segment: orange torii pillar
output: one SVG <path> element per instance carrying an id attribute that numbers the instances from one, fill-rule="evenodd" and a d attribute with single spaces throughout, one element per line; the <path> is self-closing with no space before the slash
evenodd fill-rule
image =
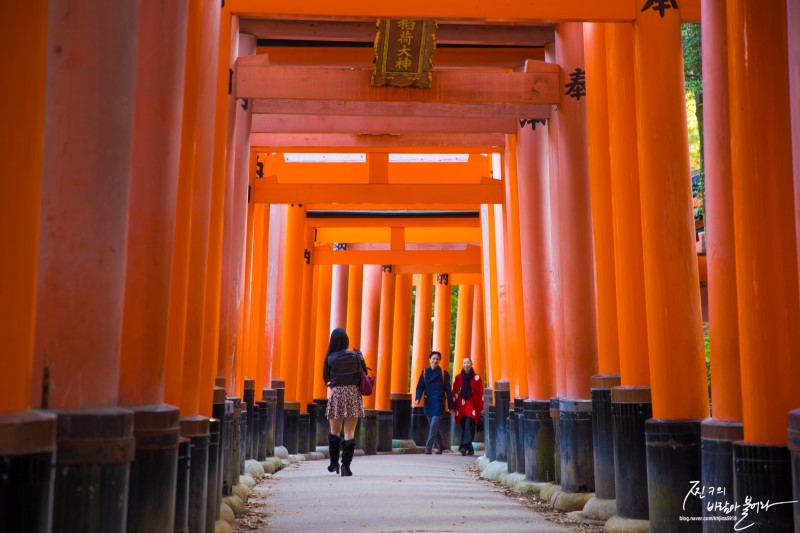
<path id="1" fill-rule="evenodd" d="M 484 385 L 487 381 L 486 356 L 485 333 L 483 295 L 483 289 L 481 285 L 475 285 L 471 287 L 473 291 L 473 302 L 470 347 L 470 355 L 472 359 L 476 374 L 480 375 Z"/>
<path id="2" fill-rule="evenodd" d="M 394 322 L 392 338 L 392 360 L 390 407 L 392 422 L 392 439 L 402 439 L 406 440 L 411 438 L 411 403 L 412 399 L 409 393 L 409 381 L 413 382 L 414 378 L 409 379 L 411 335 L 411 310 L 413 278 L 411 274 L 398 274 L 395 281 Z"/>
<path id="3" fill-rule="evenodd" d="M 265 369 L 264 383 L 274 390 L 276 399 L 275 432 L 275 446 L 282 446 L 283 410 L 285 384 L 280 378 L 280 357 L 282 345 L 281 334 L 283 320 L 282 316 L 284 273 L 284 263 L 286 243 L 286 212 L 289 206 L 283 205 L 272 205 L 270 216 L 270 240 L 267 291 L 266 345 L 268 353 L 266 355 L 268 363 Z"/>
<path id="4" fill-rule="evenodd" d="M 605 521 L 613 515 L 613 507 L 602 500 L 615 500 L 615 471 L 611 395 L 611 388 L 620 385 L 619 368 L 619 341 L 615 276 L 609 141 L 609 123 L 605 31 L 604 24 L 584 23 L 583 27 L 587 90 L 591 96 L 586 100 L 589 156 L 589 175 L 596 268 L 598 368 L 598 374 L 591 377 L 592 418 L 595 496 L 584 508 L 584 513 L 595 519 Z"/>
<path id="5" fill-rule="evenodd" d="M 452 374 L 456 374 L 461 371 L 463 360 L 471 356 L 471 348 L 474 304 L 475 290 L 473 285 L 459 285 L 458 290 L 458 297 L 456 321 L 455 354 Z"/>
<path id="6" fill-rule="evenodd" d="M 317 282 L 317 295 L 315 337 L 314 347 L 312 357 L 313 370 L 309 373 L 313 375 L 312 397 L 314 402 L 317 406 L 316 417 L 316 436 L 314 445 L 325 446 L 328 442 L 327 435 L 329 431 L 329 425 L 326 417 L 327 399 L 327 388 L 322 373 L 324 361 L 327 352 L 330 339 L 330 329 L 329 329 L 331 309 L 332 275 L 332 265 L 318 265 Z"/>
<path id="7" fill-rule="evenodd" d="M 0 242 L 0 293 L 4 302 L 0 309 L 0 331 L 5 344 L 4 370 L 0 376 L 0 461 L 5 465 L 0 490 L 6 497 L 0 517 L 0 531 L 16 531 L 49 532 L 52 515 L 53 471 L 51 464 L 55 459 L 55 416 L 30 409 L 41 402 L 42 388 L 31 385 L 41 380 L 31 378 L 34 367 L 34 331 L 42 181 L 47 47 L 48 1 L 36 1 L 9 4 L 0 25 L 0 45 L 6 51 L 5 66 L 23 78 L 26 83 L 4 83 L 0 89 L 0 113 L 4 117 L 0 129 L 0 178 L 4 192 L 0 198 L 0 226 L 4 230 Z"/>
<path id="8" fill-rule="evenodd" d="M 349 287 L 349 265 L 333 264 L 332 279 L 331 308 L 330 327 L 329 335 L 335 328 L 346 328 L 347 324 L 347 315 Z M 334 244 L 334 250 L 346 250 L 346 244 Z"/>
<path id="9" fill-rule="evenodd" d="M 358 348 L 361 344 L 361 310 L 363 286 L 363 278 L 364 266 L 359 264 L 349 265 L 349 271 L 347 305 L 347 324 L 346 329 L 350 342 L 349 349 Z"/>
<path id="10" fill-rule="evenodd" d="M 561 84 L 564 89 L 558 112 L 553 119 L 558 147 L 558 176 L 557 213 L 561 220 L 559 233 L 553 237 L 560 242 L 564 325 L 564 369 L 566 376 L 564 396 L 559 395 L 561 486 L 565 492 L 592 492 L 594 488 L 593 458 L 591 449 L 592 431 L 590 380 L 597 372 L 597 339 L 594 276 L 595 272 L 592 245 L 591 205 L 587 145 L 585 65 L 584 61 L 582 24 L 578 23 L 566 23 L 556 26 L 555 54 L 557 62 L 561 67 Z"/>
<path id="11" fill-rule="evenodd" d="M 409 393 L 414 398 L 418 381 L 425 368 L 429 366 L 429 356 L 432 345 L 432 320 L 433 288 L 433 274 L 423 274 L 415 275 L 415 294 L 414 329 L 412 341 L 412 361 L 409 388 Z M 418 446 L 424 446 L 428 433 L 428 422 L 423 412 L 424 396 L 418 406 L 412 406 L 411 415 L 411 437 Z"/>
<path id="12" fill-rule="evenodd" d="M 450 338 L 451 326 L 452 298 L 452 288 L 449 282 L 449 274 L 437 274 L 435 286 L 433 323 L 433 334 L 432 351 L 438 351 L 442 354 L 440 365 L 442 369 L 450 374 L 449 381 L 452 386 L 452 375 L 450 370 L 451 352 Z M 449 413 L 446 413 L 440 425 L 442 433 L 443 445 L 447 446 L 451 439 L 450 435 L 451 421 Z"/>
<path id="13" fill-rule="evenodd" d="M 373 371 L 377 370 L 378 362 L 379 332 L 380 322 L 380 306 L 382 269 L 380 265 L 365 265 L 363 276 L 361 338 L 361 350 L 365 358 L 367 367 Z M 364 408 L 375 409 L 375 395 L 364 397 Z"/>
<path id="14" fill-rule="evenodd" d="M 734 443 L 734 496 L 739 504 L 750 498 L 755 502 L 784 502 L 793 500 L 786 428 L 787 412 L 800 406 L 800 388 L 797 384 L 800 371 L 800 305 L 798 301 L 796 235 L 792 232 L 795 213 L 792 191 L 792 158 L 785 2 L 762 4 L 746 0 L 727 3 L 730 97 L 732 103 L 730 119 L 736 262 L 744 435 L 744 441 Z M 788 505 L 776 505 L 767 512 L 748 516 L 747 521 L 763 531 L 792 531 L 792 508 Z M 793 446 L 797 446 L 800 411 L 792 413 Z"/>
<path id="15" fill-rule="evenodd" d="M 544 120 L 526 120 L 517 132 L 517 161 L 518 191 L 520 207 L 520 228 L 522 272 L 522 288 L 524 295 L 524 319 L 527 359 L 528 399 L 525 403 L 526 410 L 535 413 L 535 419 L 523 422 L 525 438 L 526 458 L 525 466 L 527 479 L 538 482 L 552 482 L 555 478 L 555 446 L 553 421 L 550 416 L 551 398 L 556 397 L 555 364 L 552 347 L 553 327 L 551 313 L 551 277 L 549 265 L 551 254 L 549 229 L 550 225 L 549 174 L 547 153 L 548 125 Z"/>
<path id="16" fill-rule="evenodd" d="M 125 280 L 125 265 L 136 87 L 136 59 L 139 13 L 138 3 L 118 4 L 78 1 L 67 4 L 52 3 L 49 19 L 45 141 L 43 165 L 39 276 L 36 307 L 35 353 L 49 374 L 42 405 L 56 413 L 57 453 L 52 467 L 55 476 L 52 524 L 53 531 L 125 531 L 129 490 L 128 486 L 130 463 L 134 459 L 133 412 L 119 407 L 120 352 Z M 37 441 L 46 456 L 48 448 L 48 425 L 41 425 L 46 434 Z M 23 397 L 17 394 L 15 411 L 24 411 Z M 15 178 L 36 180 L 35 171 Z M 11 22 L 22 23 L 27 31 L 29 24 L 12 15 Z M 11 123 L 24 133 L 25 124 Z M 13 353 L 25 361 L 26 353 Z M 40 467 L 50 471 L 49 461 Z M 26 98 L 12 102 L 18 107 Z"/>
<path id="17" fill-rule="evenodd" d="M 301 302 L 303 286 L 303 266 L 310 257 L 310 251 L 305 250 L 305 230 L 306 208 L 299 204 L 291 204 L 287 208 L 284 267 L 284 274 L 282 311 L 280 376 L 284 384 L 283 444 L 290 453 L 297 453 L 299 433 L 298 431 L 299 401 L 297 378 L 300 338 L 300 326 Z"/>
<path id="18" fill-rule="evenodd" d="M 134 121 L 133 148 L 121 351 L 119 403 L 134 410 L 134 433 L 137 448 L 130 474 L 127 531 L 170 530 L 174 527 L 180 414 L 178 408 L 164 403 L 164 376 L 170 273 L 177 194 L 188 5 L 180 3 L 167 4 L 145 3 L 140 9 L 139 71 Z"/>
<path id="19" fill-rule="evenodd" d="M 705 420 L 701 425 L 702 447 L 702 486 L 734 487 L 733 442 L 743 439 L 741 381 L 740 371 L 734 227 L 734 208 L 731 175 L 730 126 L 727 27 L 727 12 L 725 2 L 704 0 L 702 4 L 703 75 L 704 85 L 704 128 L 705 208 L 708 279 L 708 297 L 710 334 L 711 373 L 714 385 L 711 390 L 713 417 Z M 702 516 L 724 516 L 723 512 L 711 510 L 704 504 Z M 726 522 L 705 522 L 714 525 L 714 531 L 722 531 Z"/>
<path id="20" fill-rule="evenodd" d="M 664 10 L 654 3 L 637 12 L 634 27 L 634 54 L 637 127 L 646 307 L 653 418 L 645 423 L 648 483 L 648 500 L 651 531 L 673 531 L 678 525 L 677 516 L 700 516 L 702 501 L 696 498 L 682 502 L 691 481 L 700 479 L 700 420 L 708 416 L 708 396 L 703 352 L 698 268 L 694 240 L 694 224 L 692 211 L 679 10 L 675 7 Z"/>
<path id="21" fill-rule="evenodd" d="M 314 306 L 315 301 L 314 292 L 317 288 L 314 282 L 313 252 L 314 244 L 314 228 L 305 228 L 304 261 L 302 265 L 302 291 L 300 297 L 300 309 L 298 329 L 297 372 L 296 382 L 297 386 L 297 393 L 296 398 L 299 403 L 298 432 L 298 453 L 305 453 L 309 452 L 311 422 L 309 409 L 314 410 L 315 406 L 311 405 L 313 388 L 312 380 L 313 376 L 313 357 L 311 351 L 314 345 L 315 330 L 312 326 L 312 317 L 315 311 Z"/>
<path id="22" fill-rule="evenodd" d="M 787 1 L 787 25 L 790 102 L 790 109 L 792 136 L 792 140 L 794 197 L 795 206 L 800 206 L 800 6 L 797 2 Z M 798 238 L 800 242 L 800 217 L 796 216 L 795 221 Z M 800 518 L 796 518 L 796 528 L 800 528 Z M 798 246 L 798 263 L 800 266 L 800 246 Z"/>
<path id="23" fill-rule="evenodd" d="M 648 520 L 647 475 L 644 424 L 652 415 L 648 353 L 646 314 L 638 158 L 637 151 L 630 148 L 637 145 L 632 25 L 624 24 L 605 24 L 608 106 L 610 119 L 608 143 L 610 155 L 611 189 L 617 316 L 619 335 L 620 385 L 610 390 L 614 423 L 614 456 L 616 507 L 615 523 L 621 520 Z"/>
<path id="24" fill-rule="evenodd" d="M 493 231 L 493 221 L 494 213 L 493 206 L 483 204 L 480 211 L 481 227 L 481 241 L 482 259 L 481 263 L 484 297 L 484 314 L 486 350 L 486 388 L 491 389 L 492 380 L 499 379 L 499 374 L 495 368 L 495 354 L 498 350 L 496 346 L 497 340 L 495 335 L 497 330 L 496 322 L 497 308 L 497 283 L 495 270 L 493 265 L 496 257 L 496 252 Z"/>
<path id="25" fill-rule="evenodd" d="M 393 362 L 392 357 L 393 337 L 395 321 L 394 313 L 395 309 L 395 302 L 396 274 L 392 265 L 382 265 L 382 272 L 378 357 L 378 362 L 376 376 L 375 404 L 376 416 L 376 451 L 381 452 L 392 452 L 391 446 L 392 414 L 390 409 L 391 377 Z M 364 430 L 370 428 L 368 423 L 364 426 Z"/>

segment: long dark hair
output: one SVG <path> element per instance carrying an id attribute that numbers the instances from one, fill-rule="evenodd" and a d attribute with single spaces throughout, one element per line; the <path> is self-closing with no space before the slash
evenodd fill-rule
<path id="1" fill-rule="evenodd" d="M 343 328 L 337 328 L 332 331 L 327 352 L 329 354 L 343 350 L 347 349 L 349 345 L 349 338 L 346 332 Z"/>

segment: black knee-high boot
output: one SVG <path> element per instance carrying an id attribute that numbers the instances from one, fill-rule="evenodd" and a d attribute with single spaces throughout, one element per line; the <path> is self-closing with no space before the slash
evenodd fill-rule
<path id="1" fill-rule="evenodd" d="M 330 457 L 330 464 L 328 467 L 328 472 L 334 472 L 334 471 L 338 474 L 340 470 L 339 462 L 341 439 L 338 435 L 334 435 L 329 433 L 328 437 Z"/>
<path id="2" fill-rule="evenodd" d="M 354 438 L 350 440 L 344 440 L 342 444 L 342 455 L 341 476 L 352 476 L 352 472 L 349 468 L 353 458 L 356 445 Z"/>

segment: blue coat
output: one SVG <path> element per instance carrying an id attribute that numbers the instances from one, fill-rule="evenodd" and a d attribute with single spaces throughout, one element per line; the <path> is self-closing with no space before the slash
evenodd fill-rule
<path id="1" fill-rule="evenodd" d="M 417 385 L 415 402 L 420 400 L 424 391 L 425 396 L 424 413 L 427 417 L 434 416 L 441 416 L 448 410 L 454 409 L 454 404 L 451 393 L 450 375 L 439 366 L 434 372 L 428 367 L 421 374 Z M 445 410 L 445 398 L 449 407 Z"/>

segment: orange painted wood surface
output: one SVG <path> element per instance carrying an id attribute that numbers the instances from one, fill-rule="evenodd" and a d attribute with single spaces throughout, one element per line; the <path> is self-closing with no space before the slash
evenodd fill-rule
<path id="1" fill-rule="evenodd" d="M 48 28 L 47 45 L 48 51 L 45 138 L 43 169 L 35 347 L 37 357 L 46 358 L 49 369 L 49 407 L 60 411 L 115 407 L 118 397 L 125 266 L 136 80 L 136 57 L 139 13 L 137 4 L 113 5 L 80 0 L 66 4 L 53 4 Z M 32 40 L 28 34 L 17 46 Z"/>
<path id="2" fill-rule="evenodd" d="M 416 250 L 396 251 L 384 250 L 386 251 L 374 250 L 366 251 L 360 250 L 334 251 L 329 249 L 317 248 L 313 260 L 317 264 L 396 264 L 419 265 L 431 264 L 444 265 L 480 265 L 480 250 L 442 250 L 438 251 Z"/>
<path id="3" fill-rule="evenodd" d="M 409 389 L 410 354 L 411 338 L 411 311 L 413 278 L 413 274 L 397 274 L 395 284 L 394 319 L 392 338 L 392 348 L 391 359 L 392 367 L 390 392 L 406 393 Z"/>
<path id="4" fill-rule="evenodd" d="M 251 274 L 247 284 L 248 296 L 248 322 L 245 329 L 247 336 L 246 351 L 243 355 L 245 362 L 243 370 L 242 379 L 252 379 L 256 380 L 255 388 L 259 391 L 258 368 L 263 359 L 263 355 L 260 349 L 264 344 L 265 327 L 266 278 L 269 248 L 269 222 L 270 212 L 261 205 L 255 205 L 253 217 L 252 250 L 250 269 Z"/>
<path id="5" fill-rule="evenodd" d="M 0 47 L 6 67 L 26 83 L 5 83 L 0 86 L 0 114 L 4 117 L 0 129 L 0 180 L 4 192 L 0 198 L 0 226 L 4 230 L 0 242 L 0 299 L 4 302 L 0 310 L 0 333 L 5 343 L 4 371 L 0 377 L 0 389 L 4 391 L 0 404 L 0 413 L 23 411 L 41 404 L 41 377 L 33 378 L 37 278 L 39 254 L 39 240 L 44 143 L 48 8 L 47 0 L 8 4 L 0 26 Z M 43 370 L 41 361 L 36 375 L 41 376 Z"/>
<path id="6" fill-rule="evenodd" d="M 364 265 L 363 282 L 361 325 L 361 338 L 360 349 L 364 355 L 367 365 L 374 373 L 378 367 L 378 359 L 380 316 L 381 272 L 380 264 Z M 375 394 L 364 398 L 364 408 L 375 409 Z"/>
<path id="7" fill-rule="evenodd" d="M 380 311 L 377 367 L 376 372 L 375 409 L 390 410 L 390 403 L 392 360 L 392 353 L 394 322 L 396 275 L 392 270 L 390 265 L 384 265 L 381 277 Z"/>
<path id="8" fill-rule="evenodd" d="M 349 348 L 351 349 L 360 347 L 361 342 L 361 310 L 363 287 L 363 275 L 364 269 L 363 265 L 349 265 L 348 272 L 347 321 L 346 329 L 350 342 Z"/>
<path id="9" fill-rule="evenodd" d="M 402 116 L 398 117 L 379 116 L 315 115 L 269 114 L 254 115 L 252 133 L 312 133 L 377 135 L 386 134 L 408 134 L 460 132 L 465 133 L 510 133 L 517 121 L 511 118 L 444 117 L 431 122 L 419 117 Z"/>
<path id="10" fill-rule="evenodd" d="M 163 403 L 170 274 L 177 198 L 184 74 L 188 17 L 188 5 L 180 3 L 165 4 L 145 3 L 140 8 L 138 63 L 139 74 L 137 78 L 127 247 L 119 393 L 121 405 L 153 405 Z"/>
<path id="11" fill-rule="evenodd" d="M 283 297 L 282 306 L 282 314 L 280 365 L 280 378 L 286 382 L 285 394 L 289 401 L 299 401 L 297 386 L 297 369 L 299 353 L 301 298 L 303 287 L 303 266 L 305 262 L 305 252 L 304 248 L 305 240 L 304 230 L 305 216 L 305 208 L 297 205 L 290 205 L 287 210 L 286 225 L 284 268 L 284 282 L 282 288 Z"/>
<path id="12" fill-rule="evenodd" d="M 313 376 L 310 336 L 313 329 L 312 324 L 313 282 L 313 264 L 302 262 L 302 291 L 300 295 L 300 305 L 297 328 L 293 334 L 298 336 L 296 357 L 297 361 L 296 368 L 296 398 L 301 404 L 300 409 L 301 413 L 307 412 L 307 405 L 312 399 L 313 386 L 312 382 Z M 304 248 L 309 249 L 313 241 L 313 230 L 306 229 L 304 233 Z"/>
<path id="13" fill-rule="evenodd" d="M 409 392 L 414 395 L 418 378 L 429 364 L 429 356 L 432 348 L 432 315 L 433 293 L 433 273 L 414 275 L 415 295 L 415 318 L 413 327 L 411 372 L 410 377 Z M 424 403 L 424 396 L 420 402 Z"/>
<path id="14" fill-rule="evenodd" d="M 446 371 L 450 372 L 451 349 L 450 344 L 451 310 L 451 302 L 452 288 L 449 283 L 439 276 L 437 276 L 435 286 L 432 343 L 432 350 L 441 352 L 441 359 L 440 366 Z"/>
<path id="15" fill-rule="evenodd" d="M 479 285 L 473 285 L 474 290 L 471 335 L 472 335 L 470 343 L 471 351 L 471 356 L 475 372 L 481 376 L 485 387 L 487 380 L 486 350 L 485 339 L 484 308 L 482 287 Z"/>
<path id="16" fill-rule="evenodd" d="M 346 328 L 347 324 L 348 290 L 349 292 L 349 267 L 346 263 L 333 265 L 332 278 L 330 310 L 330 327 L 328 333 L 329 334 L 336 328 Z M 349 243 L 349 240 L 340 240 L 334 242 L 341 243 Z M 315 249 L 314 264 L 320 264 L 317 260 Z M 334 254 L 338 250 L 333 250 Z"/>
<path id="17" fill-rule="evenodd" d="M 316 325 L 315 324 L 316 335 L 313 353 L 313 398 L 326 398 L 327 394 L 322 372 L 324 361 L 327 352 L 331 331 L 329 327 L 330 322 L 331 310 L 332 266 L 328 265 L 319 265 L 315 267 L 318 271 L 317 288 Z"/>
<path id="18" fill-rule="evenodd" d="M 455 349 L 453 369 L 453 373 L 456 374 L 462 369 L 462 363 L 464 358 L 471 357 L 471 349 L 474 307 L 473 303 L 475 291 L 472 285 L 458 285 L 458 299 L 456 319 L 456 326 Z"/>
<path id="19" fill-rule="evenodd" d="M 339 134 L 331 133 L 303 133 L 299 134 L 283 133 L 252 133 L 251 138 L 251 146 L 262 151 L 290 151 L 313 152 L 362 152 L 368 147 L 373 151 L 382 150 L 395 152 L 418 153 L 483 153 L 495 151 L 504 146 L 505 138 L 504 134 L 481 133 L 453 133 L 363 135 L 348 133 Z"/>

